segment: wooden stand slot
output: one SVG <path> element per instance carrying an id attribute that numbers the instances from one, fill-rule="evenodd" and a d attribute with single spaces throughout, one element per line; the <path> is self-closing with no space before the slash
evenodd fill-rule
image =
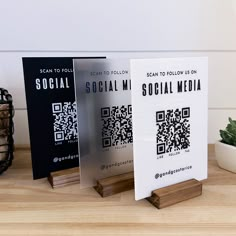
<path id="1" fill-rule="evenodd" d="M 150 197 L 146 199 L 156 207 L 160 209 L 183 201 L 186 200 L 199 196 L 202 194 L 202 183 L 194 179 L 193 179 L 186 181 L 166 187 L 158 189 L 153 191 L 151 197 Z"/>
<path id="2" fill-rule="evenodd" d="M 97 186 L 94 187 L 97 192 L 103 197 L 111 196 L 112 195 L 122 192 L 130 190 L 134 188 L 134 172 L 129 172 L 124 174 L 123 174 L 106 178 L 98 180 L 97 182 Z"/>
<path id="3" fill-rule="evenodd" d="M 48 178 L 48 180 L 52 187 L 55 188 L 66 186 L 68 185 L 80 183 L 80 178 L 79 167 L 74 167 L 76 168 L 72 168 L 64 170 L 54 172 L 50 173 L 50 175 Z"/>

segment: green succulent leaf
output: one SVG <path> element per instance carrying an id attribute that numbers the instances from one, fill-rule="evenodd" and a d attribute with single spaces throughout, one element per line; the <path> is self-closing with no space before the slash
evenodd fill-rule
<path id="1" fill-rule="evenodd" d="M 236 120 L 231 120 L 233 119 L 229 117 L 229 122 L 234 125 L 236 125 Z"/>
<path id="2" fill-rule="evenodd" d="M 236 128 L 236 120 L 232 120 L 232 118 L 229 118 L 229 122 L 231 126 L 232 124 L 232 127 Z"/>
<path id="3" fill-rule="evenodd" d="M 226 131 L 233 135 L 234 136 L 236 136 L 236 126 L 232 125 L 233 124 L 228 124 L 226 128 Z"/>
<path id="4" fill-rule="evenodd" d="M 227 126 L 225 130 L 220 130 L 220 135 L 222 139 L 222 142 L 230 145 L 236 146 L 236 120 L 231 120 L 233 119 L 229 117 L 229 124 L 227 124 Z"/>
<path id="5" fill-rule="evenodd" d="M 220 130 L 220 135 L 222 139 L 223 142 L 227 144 L 233 145 L 233 140 L 234 142 L 232 135 L 228 132 L 224 130 Z"/>

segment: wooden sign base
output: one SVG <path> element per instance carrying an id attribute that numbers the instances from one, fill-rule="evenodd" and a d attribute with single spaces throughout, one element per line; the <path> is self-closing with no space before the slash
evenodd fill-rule
<path id="1" fill-rule="evenodd" d="M 54 172 L 50 173 L 50 175 L 48 178 L 48 180 L 52 187 L 55 188 L 66 186 L 68 185 L 80 183 L 80 176 L 79 167 L 74 167 L 76 168 L 72 168 L 64 170 Z"/>
<path id="2" fill-rule="evenodd" d="M 134 172 L 129 172 L 124 174 L 123 174 L 106 178 L 98 180 L 97 182 L 97 186 L 94 187 L 97 192 L 103 197 L 111 196 L 112 195 L 122 192 L 130 190 L 134 188 Z"/>
<path id="3" fill-rule="evenodd" d="M 159 209 L 184 201 L 201 195 L 202 193 L 202 183 L 194 179 L 193 179 L 186 181 L 166 187 L 155 190 L 152 192 L 152 196 L 146 199 L 152 204 Z"/>

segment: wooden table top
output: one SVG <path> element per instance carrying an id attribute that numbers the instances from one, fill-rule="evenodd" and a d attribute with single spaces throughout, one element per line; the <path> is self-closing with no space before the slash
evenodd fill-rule
<path id="1" fill-rule="evenodd" d="M 236 235 L 236 174 L 231 173 L 221 169 L 217 165 L 212 155 L 210 155 L 209 162 L 209 176 L 208 180 L 203 181 L 203 195 L 187 201 L 159 210 L 154 207 L 146 200 L 134 201 L 134 191 L 129 191 L 106 198 L 101 198 L 93 188 L 85 189 L 80 189 L 78 185 L 69 186 L 53 190 L 46 179 L 32 181 L 32 174 L 30 156 L 30 150 L 16 150 L 12 167 L 5 172 L 0 178 L 0 235 L 116 235 L 222 235 Z"/>

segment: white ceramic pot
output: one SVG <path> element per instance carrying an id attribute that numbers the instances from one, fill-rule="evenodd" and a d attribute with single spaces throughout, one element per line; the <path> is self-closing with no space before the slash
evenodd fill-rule
<path id="1" fill-rule="evenodd" d="M 215 143 L 215 153 L 217 162 L 220 167 L 226 170 L 236 173 L 236 147 L 235 147 L 231 145 L 225 144 L 219 141 Z"/>

